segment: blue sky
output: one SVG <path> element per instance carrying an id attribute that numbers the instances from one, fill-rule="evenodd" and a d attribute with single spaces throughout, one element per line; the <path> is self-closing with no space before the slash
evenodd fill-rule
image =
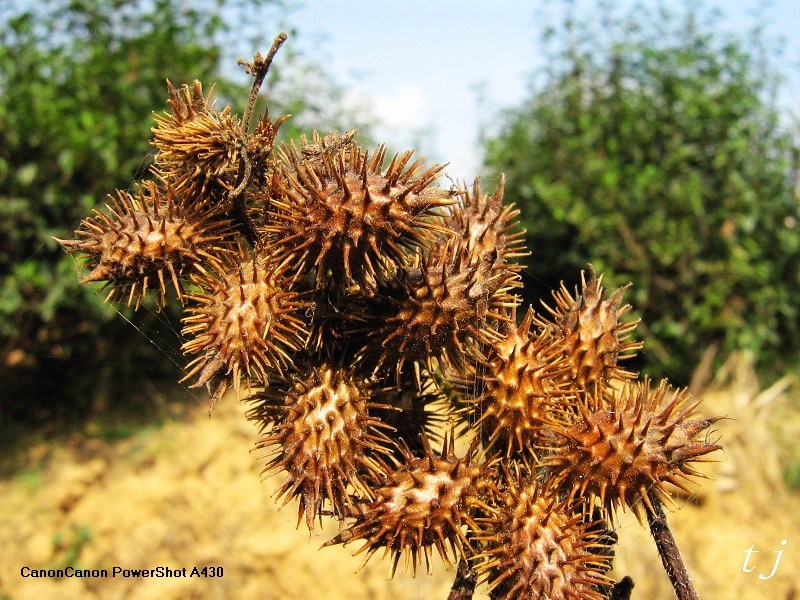
<path id="1" fill-rule="evenodd" d="M 353 0 L 305 0 L 289 17 L 299 30 L 295 43 L 328 66 L 336 80 L 347 85 L 359 100 L 367 99 L 384 125 L 378 135 L 394 148 L 417 147 L 429 160 L 450 161 L 449 176 L 470 179 L 480 170 L 480 156 L 477 139 L 480 122 L 489 122 L 499 109 L 519 103 L 526 96 L 531 72 L 543 63 L 539 37 L 540 26 L 555 14 L 546 2 L 513 0 L 490 2 L 468 2 L 452 0 L 408 0 L 389 2 L 357 2 Z M 719 24 L 719 30 L 745 34 L 754 24 L 753 12 L 759 12 L 767 23 L 767 38 L 786 37 L 787 45 L 781 65 L 791 78 L 781 103 L 796 114 L 800 114 L 800 42 L 796 33 L 800 28 L 800 3 L 796 0 L 776 0 L 765 7 L 754 1 L 708 1 L 705 6 L 722 8 L 724 15 Z M 484 99 L 479 104 L 477 88 Z"/>

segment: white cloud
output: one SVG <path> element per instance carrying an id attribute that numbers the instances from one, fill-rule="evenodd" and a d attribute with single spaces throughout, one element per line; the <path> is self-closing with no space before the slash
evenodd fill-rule
<path id="1" fill-rule="evenodd" d="M 388 130 L 397 130 L 398 132 L 418 130 L 429 126 L 430 122 L 429 112 L 425 93 L 421 88 L 409 85 L 404 85 L 385 94 L 380 94 L 373 96 L 373 104 L 377 117 Z"/>

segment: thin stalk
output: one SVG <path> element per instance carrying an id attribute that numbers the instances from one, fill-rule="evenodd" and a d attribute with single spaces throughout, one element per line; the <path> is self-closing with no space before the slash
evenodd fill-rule
<path id="1" fill-rule="evenodd" d="M 459 562 L 455 579 L 447 600 L 472 600 L 476 584 L 476 580 L 475 576 L 469 568 L 466 560 L 462 559 Z"/>
<path id="2" fill-rule="evenodd" d="M 247 212 L 246 199 L 244 192 L 249 184 L 252 172 L 252 165 L 245 146 L 241 147 L 240 173 L 238 178 L 239 183 L 235 189 L 230 193 L 229 198 L 233 203 L 233 207 L 231 213 L 235 220 L 240 224 L 243 234 L 250 245 L 255 247 L 258 241 L 258 235 L 256 226 L 253 220 Z"/>
<path id="3" fill-rule="evenodd" d="M 662 504 L 657 496 L 653 492 L 648 492 L 649 506 L 645 503 L 648 523 L 663 565 L 679 600 L 699 600 L 699 596 L 692 583 L 674 538 L 668 526 Z"/>
<path id="4" fill-rule="evenodd" d="M 254 55 L 253 62 L 248 63 L 240 59 L 239 64 L 244 65 L 246 72 L 254 77 L 248 102 L 242 121 L 242 139 L 240 145 L 241 158 L 236 188 L 230 193 L 229 198 L 233 204 L 231 215 L 239 224 L 243 234 L 252 247 L 258 244 L 258 235 L 256 226 L 248 213 L 244 193 L 248 186 L 252 175 L 252 165 L 247 150 L 247 134 L 258 94 L 272 62 L 278 50 L 288 37 L 285 32 L 281 32 L 275 39 L 266 57 L 262 57 L 258 52 Z"/>
<path id="5" fill-rule="evenodd" d="M 246 68 L 246 72 L 252 75 L 254 79 L 247 107 L 243 116 L 242 125 L 242 129 L 245 133 L 248 131 L 251 117 L 256 101 L 258 93 L 268 71 L 272 61 L 277 52 L 283 43 L 287 40 L 288 36 L 285 32 L 281 32 L 274 40 L 270 50 L 265 58 L 257 52 L 252 63 L 246 63 L 240 59 L 239 64 L 243 64 Z"/>

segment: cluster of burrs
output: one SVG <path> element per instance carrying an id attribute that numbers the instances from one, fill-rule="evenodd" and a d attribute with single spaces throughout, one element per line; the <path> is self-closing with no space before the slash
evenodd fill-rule
<path id="1" fill-rule="evenodd" d="M 251 130 L 250 116 L 257 91 L 284 36 L 278 38 L 270 54 L 245 65 L 255 80 L 248 109 L 240 119 L 227 107 L 220 112 L 199 84 L 169 89 L 169 111 L 156 117 L 153 142 L 157 150 L 151 175 L 84 220 L 64 249 L 81 254 L 92 270 L 82 280 L 104 282 L 110 301 L 137 306 L 149 295 L 160 309 L 170 300 L 182 304 L 186 380 L 209 389 L 213 405 L 229 387 L 251 406 L 248 413 L 263 433 L 256 446 L 266 452 L 266 474 L 283 476 L 277 497 L 298 503 L 298 520 L 312 530 L 324 519 L 336 519 L 342 529 L 327 545 L 361 542 L 356 553 L 388 555 L 392 575 L 401 557 L 414 570 L 422 563 L 431 570 L 433 549 L 447 563 L 459 562 L 488 585 L 494 598 L 606 598 L 614 588 L 608 573 L 613 555 L 615 512 L 625 508 L 651 519 L 674 486 L 682 489 L 697 472 L 691 466 L 719 447 L 704 438 L 714 419 L 699 418 L 685 391 L 643 379 L 619 365 L 639 349 L 621 289 L 609 294 L 592 270 L 573 293 L 562 286 L 547 311 L 520 310 L 520 258 L 527 255 L 515 208 L 503 204 L 503 178 L 490 195 L 479 184 L 437 186 L 443 165 L 427 166 L 410 151 L 389 157 L 384 145 L 370 151 L 358 145 L 353 132 L 318 134 L 276 148 L 275 137 L 285 117 L 273 122 L 266 113 Z"/>

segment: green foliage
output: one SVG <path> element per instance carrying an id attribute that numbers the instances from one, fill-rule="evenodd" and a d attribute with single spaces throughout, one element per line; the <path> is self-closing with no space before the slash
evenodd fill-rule
<path id="1" fill-rule="evenodd" d="M 215 27 L 200 14 L 182 12 L 170 3 L 158 2 L 148 11 L 134 3 L 66 2 L 52 1 L 34 11 L 11 15 L 0 26 L 0 218 L 0 340 L 4 362 L 0 367 L 9 397 L 3 408 L 13 416 L 33 418 L 69 413 L 68 402 L 79 411 L 91 405 L 98 380 L 111 380 L 107 365 L 147 359 L 150 350 L 127 341 L 132 334 L 110 318 L 113 313 L 92 290 L 78 284 L 75 262 L 62 251 L 50 236 L 68 237 L 80 218 L 116 188 L 126 188 L 131 180 L 146 169 L 151 112 L 164 106 L 164 81 L 167 77 L 180 81 L 195 75 L 209 75 L 215 71 L 220 49 L 204 45 L 200 29 L 210 33 Z M 75 365 L 91 365 L 89 370 Z"/>
<path id="2" fill-rule="evenodd" d="M 783 471 L 784 480 L 788 488 L 794 492 L 800 491 L 800 462 L 795 462 L 786 466 Z"/>
<path id="3" fill-rule="evenodd" d="M 21 420 L 36 420 L 80 414 L 100 401 L 141 388 L 141 380 L 178 370 L 160 351 L 178 355 L 178 327 L 168 308 L 164 316 L 145 311 L 126 315 L 134 326 L 112 317 L 114 313 L 94 287 L 79 285 L 76 262 L 59 248 L 52 236 L 69 239 L 82 218 L 116 189 L 126 189 L 147 171 L 152 153 L 150 142 L 153 111 L 166 110 L 166 78 L 178 85 L 198 80 L 219 82 L 215 89 L 221 105 L 232 102 L 238 110 L 246 102 L 249 89 L 221 74 L 220 61 L 233 65 L 236 57 L 226 55 L 241 44 L 241 29 L 261 7 L 278 4 L 277 0 L 252 0 L 232 6 L 216 0 L 196 4 L 194 10 L 175 0 L 51 0 L 18 11 L 4 6 L 0 20 L 0 380 L 4 381 L 2 414 Z M 294 109 L 327 90 L 327 113 L 340 127 L 368 123 L 341 108 L 342 90 L 328 79 L 316 79 L 313 89 L 298 77 L 286 86 Z M 162 334 L 153 345 L 136 332 L 138 328 Z M 296 54 L 286 70 L 311 69 Z M 270 41 L 279 28 L 259 19 Z M 271 101 L 273 114 L 284 114 L 282 105 Z M 263 45 L 240 50 L 267 50 Z M 234 15 L 226 22 L 220 15 Z"/>
<path id="4" fill-rule="evenodd" d="M 609 19 L 595 19 L 607 28 L 601 33 L 567 19 L 561 32 L 551 29 L 549 67 L 528 101 L 505 115 L 499 133 L 486 141 L 486 165 L 507 175 L 507 197 L 521 207 L 533 254 L 528 265 L 530 277 L 544 287 L 533 292 L 546 301 L 562 279 L 573 283 L 588 261 L 605 274 L 608 286 L 635 283 L 627 298 L 642 317 L 650 370 L 688 379 L 706 348 L 715 347 L 723 353 L 740 347 L 756 351 L 762 366 L 780 369 L 783 355 L 800 350 L 800 234 L 798 203 L 793 193 L 800 149 L 782 123 L 772 95 L 778 83 L 758 33 L 748 42 L 723 36 L 698 25 L 701 15 L 693 11 L 677 16 L 662 10 L 657 16 L 639 10 L 636 14 L 609 27 Z"/>

